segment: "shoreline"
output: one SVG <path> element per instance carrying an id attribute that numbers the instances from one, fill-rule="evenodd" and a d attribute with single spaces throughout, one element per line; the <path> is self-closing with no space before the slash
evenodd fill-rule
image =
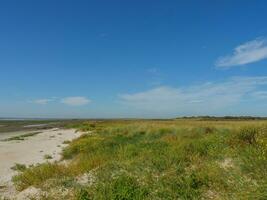
<path id="1" fill-rule="evenodd" d="M 46 162 L 52 162 L 60 160 L 62 149 L 68 144 L 63 144 L 65 140 L 70 141 L 80 136 L 81 134 L 80 132 L 76 132 L 75 129 L 64 129 L 52 128 L 54 129 L 39 130 L 40 132 L 39 134 L 28 137 L 22 140 L 18 140 L 2 141 L 5 139 L 15 136 L 20 136 L 26 133 L 31 133 L 35 131 L 30 131 L 10 132 L 0 139 L 0 190 L 1 195 L 9 197 L 16 195 L 16 191 L 15 190 L 12 182 L 12 178 L 17 172 L 10 167 L 14 167 L 16 163 L 21 164 L 28 166 Z M 47 155 L 50 155 L 49 159 L 46 159 Z"/>

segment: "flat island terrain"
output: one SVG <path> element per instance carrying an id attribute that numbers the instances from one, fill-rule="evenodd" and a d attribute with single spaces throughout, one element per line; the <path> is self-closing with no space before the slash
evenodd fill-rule
<path id="1" fill-rule="evenodd" d="M 72 200 L 103 199 L 125 200 L 158 199 L 267 199 L 267 121 L 263 119 L 194 118 L 159 120 L 83 120 L 58 122 L 44 123 L 44 127 L 28 125 L 24 125 L 23 129 L 11 127 L 10 123 L 18 124 L 23 122 L 0 122 L 2 130 L 0 134 L 0 193 L 3 199 L 68 199 Z"/>

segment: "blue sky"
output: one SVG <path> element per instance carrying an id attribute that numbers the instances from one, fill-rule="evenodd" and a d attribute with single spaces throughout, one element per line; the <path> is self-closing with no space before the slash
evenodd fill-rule
<path id="1" fill-rule="evenodd" d="M 18 1 L 0 1 L 0 117 L 59 117 L 74 118 L 78 117 L 99 118 L 126 117 L 171 117 L 187 115 L 267 115 L 267 1 L 231 0 L 220 1 L 208 0 L 197 1 L 139 0 L 100 0 L 90 1 L 76 0 Z"/>

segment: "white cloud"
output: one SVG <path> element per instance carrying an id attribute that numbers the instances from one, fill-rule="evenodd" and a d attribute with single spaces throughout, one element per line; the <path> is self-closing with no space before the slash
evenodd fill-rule
<path id="1" fill-rule="evenodd" d="M 42 105 L 45 105 L 54 100 L 51 99 L 37 99 L 29 102 Z"/>
<path id="2" fill-rule="evenodd" d="M 250 41 L 243 44 L 235 48 L 233 54 L 222 57 L 217 60 L 215 64 L 216 66 L 221 68 L 225 68 L 242 65 L 259 61 L 265 59 L 267 59 L 267 41 L 264 39 L 256 39 L 251 41 Z"/>
<path id="3" fill-rule="evenodd" d="M 79 97 L 67 97 L 62 99 L 61 102 L 64 104 L 72 106 L 80 106 L 85 105 L 91 102 L 91 100 L 85 97 L 81 97 L 77 96 Z"/>
<path id="4" fill-rule="evenodd" d="M 234 77 L 225 81 L 214 83 L 210 82 L 184 87 L 179 87 L 177 88 L 165 86 L 156 88 L 141 92 L 132 94 L 123 94 L 119 96 L 121 103 L 127 106 L 143 112 L 152 113 L 161 113 L 165 114 L 172 113 L 201 113 L 205 114 L 217 112 L 244 102 L 250 98 L 254 98 L 251 94 L 258 90 L 261 86 L 267 86 L 267 75 L 262 77 Z"/>

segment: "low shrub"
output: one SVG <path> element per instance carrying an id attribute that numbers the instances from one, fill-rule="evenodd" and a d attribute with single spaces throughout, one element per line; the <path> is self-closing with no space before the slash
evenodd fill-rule
<path id="1" fill-rule="evenodd" d="M 62 165 L 49 163 L 44 163 L 46 164 L 41 164 L 31 167 L 28 168 L 21 173 L 13 177 L 13 181 L 15 185 L 18 190 L 22 190 L 25 189 L 30 186 L 39 186 L 47 180 L 51 178 L 60 178 L 64 176 L 68 175 L 68 171 L 66 167 Z"/>
<path id="2" fill-rule="evenodd" d="M 25 168 L 27 168 L 25 164 L 21 164 L 17 163 L 12 167 L 11 168 L 11 169 L 17 171 L 21 171 L 21 172 L 25 170 L 27 169 Z"/>

